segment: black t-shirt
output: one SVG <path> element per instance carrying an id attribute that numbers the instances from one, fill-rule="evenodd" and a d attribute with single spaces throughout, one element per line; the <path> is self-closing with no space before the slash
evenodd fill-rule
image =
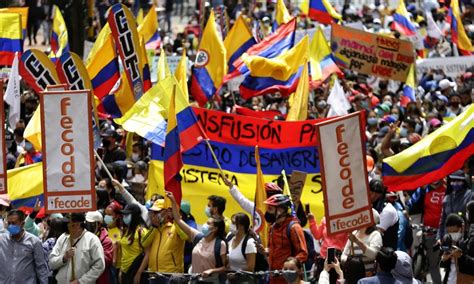
<path id="1" fill-rule="evenodd" d="M 105 164 L 111 163 L 117 161 L 122 161 L 126 159 L 126 154 L 124 150 L 117 146 L 113 149 L 109 151 L 107 149 L 104 154 L 103 160 Z"/>

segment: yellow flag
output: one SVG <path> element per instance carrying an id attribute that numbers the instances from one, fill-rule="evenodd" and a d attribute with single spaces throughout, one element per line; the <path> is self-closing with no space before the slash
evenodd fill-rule
<path id="1" fill-rule="evenodd" d="M 24 134 L 24 138 L 30 142 L 35 148 L 36 150 L 41 151 L 42 147 L 41 134 L 41 120 L 40 107 L 38 107 L 34 113 L 28 124 L 25 129 Z"/>
<path id="2" fill-rule="evenodd" d="M 276 7 L 276 16 L 275 16 L 277 24 L 280 25 L 284 24 L 290 21 L 291 19 L 291 17 L 285 5 L 283 0 L 277 0 Z"/>
<path id="3" fill-rule="evenodd" d="M 16 208 L 24 206 L 29 207 L 33 207 L 37 198 L 40 198 L 43 193 L 43 173 L 42 162 L 38 163 L 35 163 L 31 165 L 10 170 L 7 171 L 8 195 L 13 204 Z"/>
<path id="4" fill-rule="evenodd" d="M 167 62 L 167 58 L 164 50 L 161 47 L 161 50 L 157 68 L 157 82 L 158 82 L 164 79 L 169 76 L 171 76 L 171 73 Z"/>
<path id="5" fill-rule="evenodd" d="M 297 121 L 306 120 L 308 115 L 308 105 L 309 89 L 308 68 L 308 64 L 304 64 L 303 70 L 297 86 L 296 92 L 291 95 L 292 99 L 292 104 L 291 104 L 289 112 L 287 116 L 286 121 Z"/>
<path id="6" fill-rule="evenodd" d="M 136 20 L 137 24 L 140 25 L 142 24 L 144 20 L 143 10 L 144 9 L 140 8 L 137 15 Z"/>
<path id="7" fill-rule="evenodd" d="M 183 53 L 181 58 L 175 71 L 175 77 L 179 84 L 178 85 L 180 86 L 183 93 L 186 98 L 186 99 L 189 104 L 189 95 L 187 81 L 187 61 L 186 50 L 183 50 Z"/>
<path id="8" fill-rule="evenodd" d="M 266 199 L 265 186 L 262 169 L 261 170 L 261 165 L 258 145 L 255 148 L 255 155 L 257 172 L 256 185 L 256 189 L 254 202 L 255 206 L 254 211 L 254 216 L 259 215 L 261 223 L 259 227 L 255 226 L 255 217 L 254 220 L 254 225 L 256 228 L 256 232 L 259 234 L 263 247 L 267 248 L 268 233 L 268 229 L 267 224 L 264 217 L 264 212 L 266 211 L 266 207 L 264 203 Z"/>

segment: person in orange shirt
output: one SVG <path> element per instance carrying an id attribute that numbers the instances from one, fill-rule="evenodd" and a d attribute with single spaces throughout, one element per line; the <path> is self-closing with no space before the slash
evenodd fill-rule
<path id="1" fill-rule="evenodd" d="M 303 264 L 307 259 L 308 255 L 306 243 L 303 230 L 297 218 L 291 215 L 289 212 L 291 206 L 291 202 L 289 196 L 281 194 L 276 194 L 267 199 L 264 203 L 267 205 L 267 210 L 265 214 L 265 220 L 271 225 L 268 236 L 268 258 L 270 270 L 280 270 L 283 268 L 285 261 L 288 257 L 294 257 Z M 272 277 L 271 283 L 286 283 L 285 279 L 282 277 Z"/>

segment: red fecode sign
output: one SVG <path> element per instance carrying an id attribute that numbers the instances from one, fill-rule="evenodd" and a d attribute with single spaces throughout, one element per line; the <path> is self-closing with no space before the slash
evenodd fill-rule
<path id="1" fill-rule="evenodd" d="M 41 96 L 41 113 L 43 158 L 43 167 L 45 202 L 46 213 L 65 212 L 80 212 L 96 210 L 96 200 L 94 182 L 93 149 L 91 118 L 91 96 L 89 90 L 80 90 L 78 91 L 51 91 L 43 92 Z"/>
<path id="2" fill-rule="evenodd" d="M 0 129 L 0 155 L 1 159 L 0 164 L 0 194 L 4 194 L 7 193 L 7 184 L 6 163 L 6 157 L 5 136 L 5 131 L 3 123 Z M 5 117 L 4 104 L 0 102 L 0 113 L 1 121 L 3 122 L 5 121 Z M 0 95 L 3 99 L 3 82 L 4 81 L 0 80 Z"/>
<path id="3" fill-rule="evenodd" d="M 320 141 L 319 146 L 320 162 L 325 208 L 325 212 L 328 234 L 332 234 L 348 232 L 373 224 L 373 219 L 371 206 L 368 194 L 368 185 L 365 156 L 365 149 L 362 137 L 363 133 L 363 117 L 361 112 L 356 113 L 315 124 L 317 135 Z"/>

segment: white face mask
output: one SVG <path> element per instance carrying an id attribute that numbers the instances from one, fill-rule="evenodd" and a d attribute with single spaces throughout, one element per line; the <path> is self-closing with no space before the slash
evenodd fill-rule
<path id="1" fill-rule="evenodd" d="M 454 233 L 449 233 L 449 234 L 451 238 L 454 242 L 458 242 L 461 238 L 462 236 L 461 232 L 456 232 Z"/>
<path id="2" fill-rule="evenodd" d="M 237 230 L 236 225 L 235 224 L 231 224 L 230 227 L 230 234 L 231 232 L 234 236 L 236 234 Z"/>
<path id="3" fill-rule="evenodd" d="M 139 154 L 135 153 L 132 153 L 131 158 L 132 161 L 135 162 L 139 161 Z"/>
<path id="4" fill-rule="evenodd" d="M 145 180 L 144 176 L 140 174 L 136 174 L 134 177 L 134 181 L 140 183 L 145 181 Z"/>

